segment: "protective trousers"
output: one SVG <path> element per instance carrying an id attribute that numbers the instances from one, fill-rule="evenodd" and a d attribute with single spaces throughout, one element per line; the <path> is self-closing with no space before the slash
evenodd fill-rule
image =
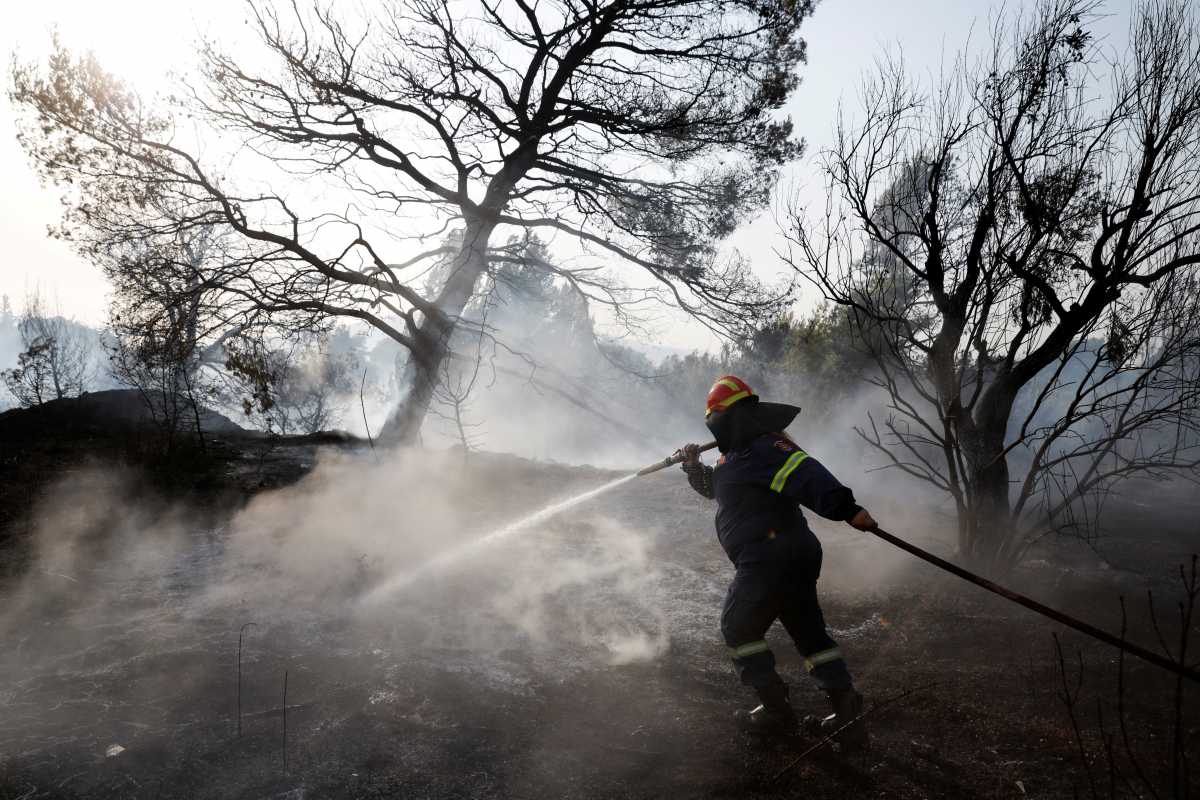
<path id="1" fill-rule="evenodd" d="M 762 693 L 783 683 L 775 669 L 775 658 L 764 637 L 775 620 L 780 620 L 805 661 L 806 667 L 820 688 L 827 691 L 847 688 L 852 685 L 851 676 L 837 644 L 828 634 L 817 596 L 816 585 L 821 569 L 822 553 L 814 538 L 780 535 L 746 545 L 739 555 L 734 578 L 728 589 L 721 620 L 722 633 L 742 682 Z"/>

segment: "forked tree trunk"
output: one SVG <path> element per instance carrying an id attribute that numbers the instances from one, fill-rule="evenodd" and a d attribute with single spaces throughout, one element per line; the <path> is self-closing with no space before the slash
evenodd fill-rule
<path id="1" fill-rule="evenodd" d="M 1015 397 L 1001 378 L 981 398 L 977 413 L 963 433 L 962 442 L 968 472 L 967 479 L 972 489 L 964 531 L 966 541 L 959 541 L 963 556 L 975 568 L 991 574 L 1001 574 L 1011 566 L 1008 561 L 1017 527 L 1014 523 L 1010 489 L 1010 474 L 1006 455 L 1004 451 L 1008 423 Z"/>

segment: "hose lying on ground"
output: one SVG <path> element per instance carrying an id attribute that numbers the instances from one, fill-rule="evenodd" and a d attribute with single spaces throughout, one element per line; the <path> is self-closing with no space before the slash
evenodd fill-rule
<path id="1" fill-rule="evenodd" d="M 1196 682 L 1200 682 L 1200 672 L 1183 664 L 1126 641 L 1103 630 L 1040 603 L 928 552 L 876 526 L 869 531 L 881 539 L 941 569 L 1071 628 L 1108 644 L 1166 670 Z"/>

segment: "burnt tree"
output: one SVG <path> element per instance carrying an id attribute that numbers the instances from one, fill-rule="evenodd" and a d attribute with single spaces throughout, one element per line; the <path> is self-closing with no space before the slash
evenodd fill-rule
<path id="1" fill-rule="evenodd" d="M 1021 16 L 996 21 L 989 51 L 981 57 L 962 55 L 938 84 L 924 89 L 911 82 L 900 59 L 887 60 L 864 86 L 861 122 L 842 117 L 834 145 L 823 157 L 830 195 L 823 215 L 795 207 L 787 225 L 790 263 L 849 313 L 861 342 L 875 357 L 878 384 L 890 400 L 890 418 L 870 421 L 860 432 L 890 464 L 951 494 L 958 512 L 960 553 L 980 565 L 1002 570 L 1019 560 L 1041 536 L 1066 531 L 1092 533 L 1105 496 L 1123 478 L 1179 471 L 1195 479 L 1200 461 L 1200 304 L 1200 34 L 1194 9 L 1175 0 L 1143 3 L 1133 12 L 1127 52 L 1111 62 L 1087 31 L 1100 6 L 1082 0 L 1047 0 Z"/>
<path id="2" fill-rule="evenodd" d="M 714 328 L 729 332 L 778 309 L 786 294 L 759 287 L 741 261 L 719 261 L 716 246 L 749 212 L 764 205 L 778 167 L 801 151 L 789 121 L 775 114 L 794 88 L 805 50 L 798 28 L 812 7 L 806 0 L 647 0 L 447 3 L 434 0 L 401 0 L 375 5 L 370 19 L 339 18 L 331 8 L 250 1 L 247 16 L 260 51 L 243 59 L 214 42 L 202 43 L 202 75 L 150 104 L 91 61 L 56 49 L 45 68 L 17 65 L 13 98 L 27 113 L 20 138 L 48 179 L 69 187 L 65 233 L 97 243 L 177 235 L 180 230 L 213 225 L 225 236 L 224 260 L 199 279 L 231 323 L 302 327 L 329 316 L 360 319 L 408 350 L 407 389 L 383 430 L 390 440 L 411 441 L 420 428 L 463 310 L 492 265 L 493 241 L 534 230 L 551 233 L 625 271 L 621 281 L 596 272 L 596 261 L 557 272 L 584 297 L 620 308 L 652 298 L 675 304 Z M 430 263 L 447 255 L 454 261 L 443 282 L 429 291 L 420 280 Z M 455 230 L 455 248 L 428 245 Z"/>

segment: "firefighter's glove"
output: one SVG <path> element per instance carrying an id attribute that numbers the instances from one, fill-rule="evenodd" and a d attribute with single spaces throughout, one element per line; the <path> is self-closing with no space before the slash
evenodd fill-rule
<path id="1" fill-rule="evenodd" d="M 698 493 L 707 498 L 711 499 L 715 496 L 712 478 L 713 468 L 703 464 L 700 459 L 700 446 L 695 444 L 687 444 L 676 454 L 682 457 L 681 468 L 687 475 L 689 484 Z"/>
<path id="2" fill-rule="evenodd" d="M 692 472 L 700 463 L 700 445 L 696 444 L 686 444 L 679 452 L 683 459 L 682 464 L 685 472 Z"/>
<path id="3" fill-rule="evenodd" d="M 861 531 L 872 531 L 877 527 L 877 523 L 866 509 L 861 509 L 847 522 L 852 526 Z"/>

